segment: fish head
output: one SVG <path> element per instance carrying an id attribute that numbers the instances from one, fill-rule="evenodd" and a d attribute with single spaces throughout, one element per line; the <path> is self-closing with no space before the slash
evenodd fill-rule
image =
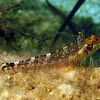
<path id="1" fill-rule="evenodd" d="M 97 35 L 92 35 L 92 36 L 86 39 L 87 48 L 86 46 L 86 48 L 89 53 L 89 50 L 92 54 L 93 53 L 100 49 L 100 37 L 96 36 Z"/>

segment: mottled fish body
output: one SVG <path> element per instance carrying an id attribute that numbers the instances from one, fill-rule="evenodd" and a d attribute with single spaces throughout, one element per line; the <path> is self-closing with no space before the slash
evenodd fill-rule
<path id="1" fill-rule="evenodd" d="M 99 49 L 100 49 L 100 37 L 96 36 L 97 35 L 92 35 L 92 36 L 81 42 L 79 46 L 77 43 L 74 43 L 68 46 L 63 47 L 62 49 L 53 53 L 48 53 L 48 54 L 35 57 L 33 57 L 24 61 L 15 62 L 11 63 L 6 63 L 1 65 L 1 70 L 6 70 L 4 69 L 15 71 L 15 72 L 18 71 L 25 70 L 23 71 L 34 70 L 42 68 L 53 68 L 66 67 L 64 68 L 71 66 L 79 64 L 80 61 L 85 59 L 87 57 L 91 55 Z"/>

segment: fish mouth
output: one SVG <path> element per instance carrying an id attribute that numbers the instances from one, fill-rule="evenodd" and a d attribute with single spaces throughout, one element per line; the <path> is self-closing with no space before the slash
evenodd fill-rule
<path id="1" fill-rule="evenodd" d="M 93 47 L 93 52 L 95 52 L 100 49 L 100 43 L 96 43 L 98 44 L 94 44 Z"/>

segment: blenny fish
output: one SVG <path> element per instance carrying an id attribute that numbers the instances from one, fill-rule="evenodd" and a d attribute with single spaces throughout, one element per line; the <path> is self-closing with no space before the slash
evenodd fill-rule
<path id="1" fill-rule="evenodd" d="M 17 72 L 18 71 L 30 71 L 43 68 L 52 68 L 50 69 L 55 68 L 55 69 L 60 68 L 66 68 L 70 66 L 74 66 L 79 64 L 79 62 L 85 59 L 89 56 L 96 52 L 96 51 L 100 49 L 100 37 L 99 37 L 95 35 L 91 35 L 93 36 L 89 37 L 81 42 L 80 44 L 74 43 L 68 46 L 63 47 L 62 49 L 57 51 L 53 53 L 48 53 L 48 54 L 35 57 L 33 57 L 24 61 L 15 62 L 11 63 L 5 63 L 0 66 L 1 67 L 1 71 L 6 70 Z"/>

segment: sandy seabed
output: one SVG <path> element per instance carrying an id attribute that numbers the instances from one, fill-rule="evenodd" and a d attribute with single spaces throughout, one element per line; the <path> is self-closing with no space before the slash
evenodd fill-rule
<path id="1" fill-rule="evenodd" d="M 46 69 L 42 69 L 38 71 L 32 72 L 22 72 L 14 73 L 4 72 L 0 72 L 0 100 L 100 100 L 100 68 L 94 68 L 88 67 L 90 68 L 78 67 L 71 67 L 67 69 L 65 70 L 67 71 L 54 70 Z"/>

